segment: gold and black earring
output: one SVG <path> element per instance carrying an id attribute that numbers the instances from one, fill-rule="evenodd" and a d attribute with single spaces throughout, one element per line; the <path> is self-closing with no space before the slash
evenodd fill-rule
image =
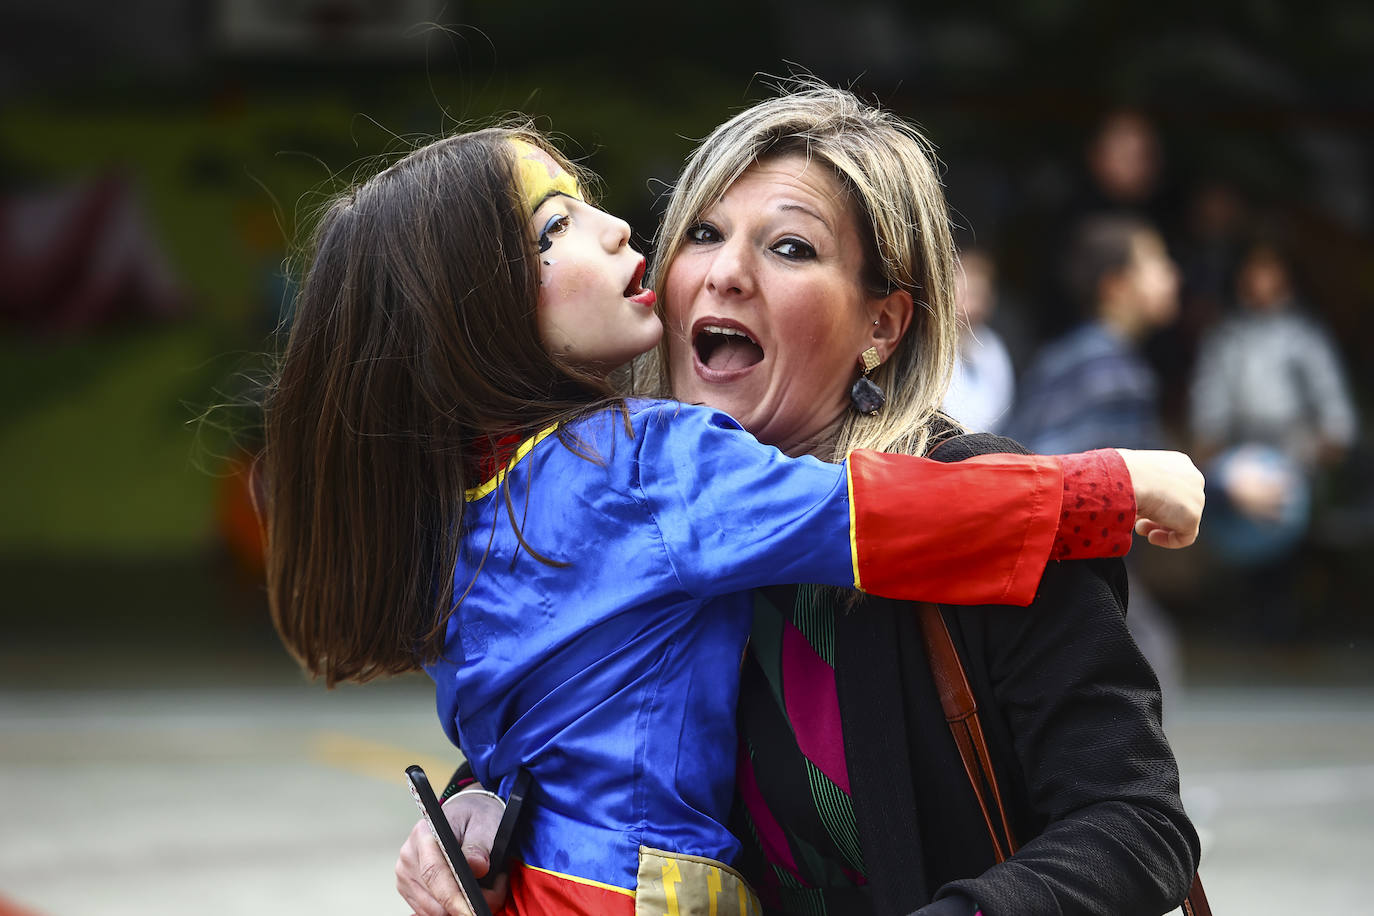
<path id="1" fill-rule="evenodd" d="M 875 347 L 869 347 L 859 357 L 862 373 L 852 386 L 850 394 L 852 404 L 856 411 L 871 416 L 876 416 L 885 403 L 886 397 L 881 388 L 868 378 L 868 374 L 883 362 Z"/>

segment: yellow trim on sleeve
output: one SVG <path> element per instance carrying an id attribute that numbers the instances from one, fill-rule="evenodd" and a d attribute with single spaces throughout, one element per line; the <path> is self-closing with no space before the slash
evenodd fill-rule
<path id="1" fill-rule="evenodd" d="M 851 458 L 852 449 L 845 456 L 845 467 L 848 501 L 849 523 L 849 535 L 854 586 L 856 590 L 863 591 L 860 574 L 857 541 L 856 508 L 854 496 L 854 489 Z"/>
<path id="2" fill-rule="evenodd" d="M 496 475 L 479 486 L 468 489 L 465 493 L 465 500 L 469 502 L 479 500 L 494 491 L 504 479 L 511 469 L 521 460 L 537 445 L 550 435 L 557 431 L 558 427 L 555 423 L 522 442 L 516 449 L 506 464 Z"/>
<path id="3" fill-rule="evenodd" d="M 618 893 L 631 897 L 635 896 L 635 890 L 619 887 L 579 876 L 567 874 L 523 863 L 523 867 L 530 870 L 540 872 L 557 878 L 584 885 Z"/>

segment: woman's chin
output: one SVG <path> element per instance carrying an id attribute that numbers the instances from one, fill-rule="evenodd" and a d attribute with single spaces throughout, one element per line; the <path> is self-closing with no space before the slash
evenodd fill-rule
<path id="1" fill-rule="evenodd" d="M 699 380 L 694 380 L 690 385 L 675 388 L 675 396 L 680 400 L 690 403 L 699 404 L 719 410 L 729 415 L 748 429 L 746 418 L 756 414 L 758 406 L 758 399 L 744 391 L 741 386 L 727 383 L 703 383 Z"/>

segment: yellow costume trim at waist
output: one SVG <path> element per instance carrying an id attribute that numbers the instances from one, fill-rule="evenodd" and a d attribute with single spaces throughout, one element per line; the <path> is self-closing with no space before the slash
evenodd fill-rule
<path id="1" fill-rule="evenodd" d="M 579 876 L 557 872 L 552 870 L 522 863 L 522 867 L 530 870 L 540 872 L 564 880 L 617 893 L 631 897 L 635 896 L 635 890 L 619 887 Z"/>

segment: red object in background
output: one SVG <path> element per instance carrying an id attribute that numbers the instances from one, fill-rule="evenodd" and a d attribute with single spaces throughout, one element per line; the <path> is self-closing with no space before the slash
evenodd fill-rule
<path id="1" fill-rule="evenodd" d="M 229 460 L 225 472 L 221 478 L 217 502 L 217 526 L 221 540 L 244 577 L 255 582 L 265 581 L 265 556 L 263 531 L 255 506 L 253 491 L 255 457 L 246 453 L 242 453 Z"/>
<path id="2" fill-rule="evenodd" d="M 50 331 L 77 332 L 124 318 L 170 317 L 184 310 L 185 296 L 151 230 L 132 186 L 123 177 L 111 175 L 86 183 L 0 197 L 0 318 L 21 326 Z"/>
<path id="3" fill-rule="evenodd" d="M 4 897 L 0 897 L 0 916 L 40 916 L 34 911 L 23 908 L 13 903 Z"/>

